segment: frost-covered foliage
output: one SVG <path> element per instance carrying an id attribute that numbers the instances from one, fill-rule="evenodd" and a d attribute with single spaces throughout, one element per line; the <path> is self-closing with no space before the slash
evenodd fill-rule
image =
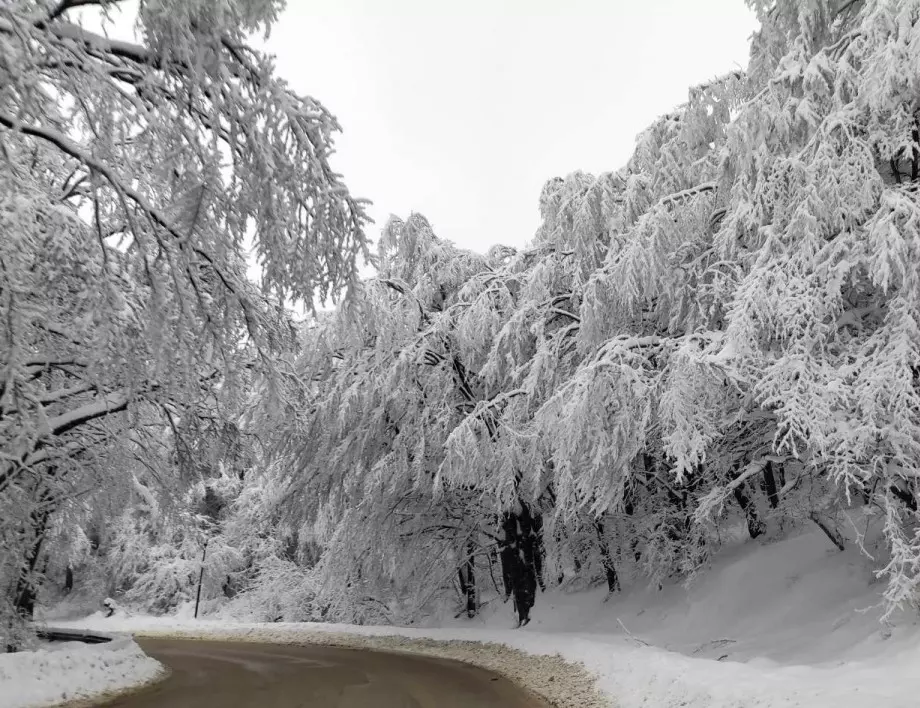
<path id="1" fill-rule="evenodd" d="M 890 611 L 920 603 L 920 128 L 916 66 L 920 66 L 920 2 L 913 0 L 750 1 L 761 20 L 748 67 L 691 89 L 686 102 L 645 129 L 625 167 L 599 176 L 578 173 L 548 181 L 539 198 L 543 223 L 526 250 L 495 246 L 483 257 L 440 239 L 420 214 L 388 222 L 379 241 L 378 274 L 356 286 L 336 311 L 317 315 L 297 338 L 299 348 L 264 346 L 257 336 L 235 348 L 207 333 L 219 313 L 241 332 L 253 311 L 264 332 L 273 308 L 234 309 L 244 298 L 201 310 L 189 340 L 167 333 L 172 377 L 154 376 L 150 333 L 128 341 L 90 324 L 78 332 L 102 354 L 108 388 L 79 392 L 90 401 L 122 380 L 154 405 L 133 407 L 157 432 L 79 451 L 97 476 L 139 450 L 178 450 L 169 469 L 192 474 L 168 512 L 156 512 L 147 470 L 130 468 L 140 484 L 128 491 L 119 527 L 105 543 L 109 573 L 161 609 L 187 599 L 205 535 L 216 554 L 205 598 L 232 613 L 268 620 L 321 618 L 362 622 L 405 622 L 443 608 L 473 616 L 489 598 L 512 599 L 524 623 L 540 587 L 604 582 L 612 593 L 629 583 L 694 577 L 739 521 L 753 538 L 775 535 L 793 524 L 815 524 L 840 549 L 851 538 L 885 539 L 870 549 Z M 188 251 L 164 250 L 162 259 L 132 260 L 133 249 L 107 249 L 105 261 L 68 254 L 17 277 L 43 278 L 53 296 L 42 306 L 86 318 L 101 309 L 113 323 L 155 306 L 179 308 L 181 287 L 164 283 L 158 300 L 147 276 Z M 42 396 L 69 398 L 76 364 L 52 363 L 16 374 L 40 390 L 3 420 L 7 430 L 41 430 Z M 220 377 L 179 414 L 159 392 L 200 390 L 218 354 L 239 365 L 245 401 Z M 63 233 L 93 234 L 93 217 L 52 204 L 19 230 L 38 240 L 46 223 Z M 70 302 L 70 288 L 124 266 L 117 308 L 97 292 Z M 197 12 L 240 12 L 238 4 L 195 3 L 188 12 L 152 20 L 151 47 Z M 222 477 L 226 507 L 202 528 L 195 501 Z M 41 520 L 44 486 L 13 487 L 10 504 Z M 55 363 L 83 352 L 58 333 L 31 325 L 29 342 L 56 342 Z M 49 174 L 59 174 L 71 158 L 38 150 L 34 161 Z M 230 455 L 219 430 L 234 424 L 247 454 Z M 2 291 L 8 302 L 30 302 L 26 285 Z M 280 322 L 266 331 L 294 340 L 290 328 Z M 158 564 L 138 563 L 141 551 L 158 553 Z M 236 15 L 249 28 L 263 15 Z M 94 253 L 91 241 L 62 239 Z M 180 77 L 192 58 L 179 54 Z M 840 532 L 858 517 L 867 525 Z M 180 358 L 194 350 L 195 368 Z M 95 436 L 120 430 L 92 427 Z"/>
<path id="2" fill-rule="evenodd" d="M 273 72 L 272 60 L 247 46 L 247 32 L 267 30 L 282 6 L 278 0 L 140 0 L 135 43 L 114 40 L 76 24 L 79 13 L 96 4 L 104 29 L 118 1 L 14 0 L 0 4 L 0 536 L 0 624 L 31 612 L 36 578 L 45 562 L 44 537 L 64 517 L 100 490 L 123 495 L 137 473 L 153 478 L 177 497 L 210 466 L 188 440 L 215 439 L 200 429 L 236 425 L 224 409 L 240 397 L 238 390 L 262 379 L 266 396 L 277 388 L 279 355 L 296 341 L 280 302 L 325 300 L 351 285 L 366 251 L 363 204 L 351 197 L 328 163 L 337 122 L 318 101 L 294 94 Z M 261 264 L 261 289 L 245 277 L 251 245 Z M 176 581 L 190 572 L 173 563 Z"/>
<path id="3" fill-rule="evenodd" d="M 495 248 L 483 259 L 436 238 L 420 216 L 390 223 L 382 239 L 380 276 L 365 283 L 355 298 L 312 331 L 303 361 L 306 396 L 290 420 L 287 510 L 313 527 L 325 550 L 317 570 L 319 593 L 335 592 L 335 615 L 349 619 L 401 617 L 457 590 L 466 607 L 494 571 L 522 610 L 536 585 L 580 575 L 604 575 L 611 591 L 626 577 L 691 576 L 706 565 L 725 524 L 743 518 L 753 538 L 790 523 L 816 523 L 840 547 L 841 510 L 858 505 L 884 533 L 888 551 L 876 557 L 889 609 L 917 603 L 920 596 L 920 206 L 920 109 L 916 67 L 920 65 L 920 3 L 910 0 L 751 2 L 763 24 L 753 41 L 750 68 L 690 89 L 688 101 L 640 134 L 634 155 L 623 169 L 596 177 L 579 172 L 547 183 L 540 198 L 543 225 L 526 251 Z"/>
<path id="4" fill-rule="evenodd" d="M 303 366 L 309 377 L 303 399 L 292 406 L 286 424 L 284 478 L 289 490 L 282 503 L 295 524 L 310 519 L 316 540 L 327 549 L 320 563 L 316 602 L 319 613 L 361 622 L 406 619 L 452 584 L 464 557 L 481 552 L 483 504 L 477 494 L 461 489 L 439 490 L 435 467 L 442 458 L 446 437 L 467 406 L 475 405 L 478 387 L 461 362 L 453 337 L 450 312 L 461 286 L 488 266 L 485 258 L 458 249 L 434 236 L 425 219 L 415 214 L 405 222 L 394 219 L 387 224 L 380 242 L 380 277 L 365 282 L 334 318 L 318 323 L 307 335 Z M 438 508 L 429 508 L 432 496 L 439 496 Z"/>
<path id="5" fill-rule="evenodd" d="M 228 504 L 238 493 L 241 482 L 238 478 L 222 476 L 192 486 L 173 510 L 162 510 L 156 502 L 150 489 L 138 485 L 139 500 L 113 521 L 109 529 L 111 544 L 105 554 L 106 571 L 122 604 L 149 612 L 161 613 L 196 599 L 198 582 L 201 577 L 201 599 L 207 601 L 226 593 L 227 586 L 234 582 L 234 576 L 245 567 L 240 549 L 227 544 L 226 539 L 220 532 L 226 518 Z"/>

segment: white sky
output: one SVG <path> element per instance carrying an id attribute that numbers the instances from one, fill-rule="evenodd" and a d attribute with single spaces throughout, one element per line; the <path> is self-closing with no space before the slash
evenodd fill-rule
<path id="1" fill-rule="evenodd" d="M 636 135 L 660 115 L 686 100 L 688 87 L 747 64 L 749 37 L 758 24 L 743 0 L 431 0 L 288 0 L 287 7 L 264 47 L 276 56 L 278 73 L 298 92 L 319 99 L 338 119 L 344 132 L 338 135 L 333 163 L 354 195 L 372 199 L 370 236 L 375 239 L 390 213 L 405 218 L 413 210 L 425 214 L 439 235 L 480 253 L 497 242 L 520 247 L 530 240 L 539 224 L 538 194 L 546 180 L 578 170 L 596 173 L 621 167 L 632 153 Z M 130 39 L 136 4 L 126 2 L 113 30 Z"/>
<path id="2" fill-rule="evenodd" d="M 288 7 L 265 46 L 276 55 L 279 73 L 298 91 L 320 99 L 343 126 L 333 163 L 354 195 L 373 199 L 374 239 L 390 213 L 404 217 L 414 210 L 426 215 L 439 235 L 481 252 L 496 242 L 519 246 L 530 240 L 539 224 L 538 197 L 545 180 L 580 169 L 595 173 L 623 166 L 632 151 L 636 135 L 656 117 L 686 100 L 688 87 L 747 64 L 748 41 L 757 21 L 741 0 L 465 0 L 288 0 Z"/>

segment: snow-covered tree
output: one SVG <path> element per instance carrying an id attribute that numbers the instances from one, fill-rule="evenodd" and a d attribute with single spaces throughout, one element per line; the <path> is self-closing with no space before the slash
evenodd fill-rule
<path id="1" fill-rule="evenodd" d="M 335 296 L 351 284 L 366 253 L 363 203 L 351 197 L 328 163 L 337 121 L 315 100 L 295 94 L 274 74 L 272 61 L 246 44 L 249 32 L 268 31 L 282 4 L 257 0 L 141 0 L 133 43 L 111 39 L 76 24 L 75 13 L 96 4 L 104 27 L 118 2 L 15 0 L 0 7 L 0 405 L 0 513 L 4 535 L 3 596 L 26 611 L 40 543 L 49 516 L 67 495 L 61 487 L 70 476 L 99 468 L 115 443 L 124 447 L 132 424 L 142 419 L 178 430 L 194 424 L 202 402 L 228 394 L 242 377 L 274 376 L 275 355 L 295 340 L 280 302 L 312 302 Z M 261 288 L 245 277 L 251 247 L 261 266 Z M 143 455 L 143 441 L 134 440 L 134 452 Z"/>
<path id="2" fill-rule="evenodd" d="M 654 580 L 697 572 L 719 544 L 719 527 L 738 517 L 755 539 L 779 523 L 814 522 L 841 548 L 847 508 L 863 505 L 888 540 L 887 558 L 878 568 L 889 580 L 886 598 L 891 608 L 917 601 L 920 561 L 917 468 L 920 458 L 920 394 L 917 190 L 920 168 L 917 97 L 910 68 L 917 61 L 920 5 L 910 1 L 751 3 L 761 18 L 749 68 L 692 88 L 686 102 L 640 134 L 635 153 L 623 170 L 595 177 L 581 173 L 548 182 L 541 197 L 543 225 L 526 251 L 497 250 L 473 268 L 470 254 L 449 253 L 422 228 L 385 243 L 381 279 L 367 286 L 374 296 L 349 316 L 343 309 L 334 320 L 337 333 L 346 324 L 351 349 L 327 339 L 317 370 L 323 383 L 336 370 L 336 388 L 320 387 L 307 431 L 323 442 L 310 448 L 311 464 L 294 474 L 314 485 L 321 478 L 335 509 L 315 511 L 351 520 L 335 525 L 335 543 L 361 548 L 392 522 L 388 496 L 411 491 L 417 505 L 447 521 L 464 494 L 474 493 L 477 505 L 461 507 L 485 529 L 497 527 L 496 519 L 538 514 L 548 561 L 562 569 L 575 549 L 617 589 L 619 563 Z M 370 594 L 404 569 L 379 566 L 361 573 L 362 594 Z M 329 457 L 345 461 L 342 468 L 324 466 Z M 447 363 L 439 377 L 425 367 Z"/>
<path id="3" fill-rule="evenodd" d="M 603 582 L 612 593 L 629 583 L 692 577 L 704 568 L 731 525 L 755 540 L 798 524 L 816 524 L 839 549 L 870 534 L 885 541 L 872 552 L 890 611 L 920 600 L 920 210 L 920 110 L 914 67 L 920 64 L 920 4 L 914 0 L 751 1 L 763 24 L 753 40 L 750 66 L 691 88 L 687 100 L 644 130 L 626 166 L 597 176 L 579 172 L 547 182 L 538 201 L 543 222 L 528 247 L 473 254 L 439 238 L 421 215 L 391 220 L 381 234 L 376 275 L 358 284 L 335 311 L 318 314 L 296 334 L 253 289 L 231 298 L 220 278 L 206 281 L 224 295 L 217 308 L 194 309 L 181 286 L 146 274 L 169 273 L 181 251 L 139 261 L 136 247 L 105 249 L 106 261 L 67 256 L 45 280 L 51 298 L 36 301 L 28 284 L 0 292 L 12 302 L 54 311 L 58 329 L 96 347 L 92 356 L 62 335 L 28 328 L 22 356 L 45 356 L 52 362 L 9 379 L 40 403 L 5 408 L 3 431 L 43 431 L 37 410 L 60 416 L 59 400 L 83 405 L 130 389 L 134 414 L 169 427 L 134 444 L 182 448 L 175 467 L 211 459 L 216 433 L 230 422 L 259 442 L 211 540 L 226 549 L 242 612 L 258 603 L 264 619 L 317 617 L 363 622 L 409 621 L 440 605 L 473 615 L 484 597 L 512 598 L 522 622 L 545 585 Z M 41 520 L 61 469 L 59 445 L 39 476 L 17 473 L 17 507 Z M 163 328 L 156 338 L 142 328 L 157 318 L 137 318 L 140 336 L 125 343 L 109 326 L 130 311 L 180 313 L 183 303 L 198 314 L 192 331 Z M 152 529 L 141 490 L 134 489 L 132 516 L 117 536 L 156 548 L 175 527 Z M 69 270 L 75 262 L 94 274 L 123 267 L 116 289 L 126 306 L 83 295 L 84 272 Z M 83 443 L 72 451 L 100 473 L 135 447 Z M 76 358 L 105 362 L 106 388 L 64 393 L 80 383 Z M 73 158 L 54 150 L 33 150 L 33 174 L 59 175 Z M 107 415 L 82 430 L 80 441 L 117 432 L 131 418 Z M 170 359 L 169 377 L 156 368 L 163 336 L 173 353 L 207 352 L 193 363 Z M 65 211 L 77 234 L 94 234 L 96 216 L 78 206 Z M 107 326 L 62 327 L 67 315 L 106 312 Z M 249 401 L 234 407 L 226 396 L 244 378 Z M 191 515 L 203 487 L 187 493 L 181 506 Z M 116 200 L 102 215 L 138 212 Z M 212 334 L 214 312 L 233 325 Z M 178 552 L 167 566 L 182 569 L 189 553 Z M 28 227 L 38 234 L 60 208 Z M 267 270 L 269 290 L 288 292 Z M 343 196 L 338 208 L 361 209 Z M 46 455 L 44 442 L 25 454 Z"/>
<path id="4" fill-rule="evenodd" d="M 474 557 L 486 552 L 478 491 L 458 488 L 436 500 L 436 473 L 445 438 L 464 407 L 475 405 L 481 384 L 457 351 L 451 330 L 451 317 L 458 306 L 457 293 L 470 276 L 486 267 L 486 258 L 462 251 L 435 236 L 424 218 L 415 214 L 405 222 L 391 218 L 380 239 L 379 276 L 366 282 L 346 304 L 308 333 L 302 367 L 305 372 L 305 396 L 288 421 L 294 421 L 285 447 L 290 493 L 285 503 L 326 547 L 319 570 L 318 612 L 358 621 L 405 619 L 454 583 L 461 565 L 463 579 L 475 574 Z M 467 600 L 475 605 L 472 584 Z"/>

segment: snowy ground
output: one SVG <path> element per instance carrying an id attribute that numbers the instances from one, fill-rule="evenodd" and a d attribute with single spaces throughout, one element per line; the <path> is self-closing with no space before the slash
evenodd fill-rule
<path id="1" fill-rule="evenodd" d="M 146 656 L 130 638 L 120 638 L 110 643 L 93 645 L 73 642 L 47 645 L 46 649 L 9 654 L 0 654 L 0 708 L 26 708 L 87 701 L 142 685 L 156 679 L 163 671 L 163 667 L 156 661 Z"/>
<path id="2" fill-rule="evenodd" d="M 454 621 L 437 628 L 350 627 L 338 625 L 260 624 L 202 620 L 117 616 L 108 620 L 98 616 L 66 624 L 95 629 L 235 638 L 255 641 L 344 643 L 375 648 L 422 651 L 465 660 L 501 672 L 550 698 L 556 705 L 585 707 L 601 703 L 591 691 L 598 688 L 617 708 L 778 708 L 795 706 L 799 708 L 914 708 L 920 700 L 920 628 L 915 617 L 902 617 L 894 627 L 884 628 L 878 622 L 878 585 L 865 561 L 855 552 L 837 552 L 819 531 L 810 532 L 777 542 L 746 542 L 723 554 L 711 569 L 689 590 L 673 586 L 656 593 L 637 588 L 607 602 L 602 591 L 540 595 L 530 627 L 510 631 L 511 608 L 504 604 L 475 622 Z M 490 642 L 535 656 L 560 655 L 571 667 L 553 659 L 534 660 L 498 647 L 484 647 L 466 642 Z M 597 681 L 593 688 L 589 677 L 570 665 L 581 663 Z"/>

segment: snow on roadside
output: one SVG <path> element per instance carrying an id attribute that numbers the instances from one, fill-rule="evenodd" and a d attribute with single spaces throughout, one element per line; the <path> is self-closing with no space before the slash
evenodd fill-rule
<path id="1" fill-rule="evenodd" d="M 58 625 L 91 629 L 285 643 L 323 643 L 386 650 L 414 651 L 463 660 L 503 674 L 563 707 L 593 708 L 607 704 L 623 708 L 911 708 L 920 705 L 920 618 L 907 612 L 893 627 L 879 624 L 879 588 L 870 564 L 854 549 L 839 553 L 816 528 L 750 542 L 740 526 L 735 543 L 725 538 L 725 548 L 690 588 L 672 584 L 657 592 L 635 585 L 608 599 L 602 588 L 569 593 L 558 590 L 541 594 L 530 624 L 523 630 L 505 630 L 512 620 L 510 604 L 492 603 L 474 620 L 431 617 L 433 629 L 312 624 L 265 624 L 193 619 L 188 606 L 172 617 L 95 616 Z"/>
<path id="2" fill-rule="evenodd" d="M 178 620 L 174 618 L 127 617 L 106 619 L 95 617 L 67 625 L 110 631 L 133 631 L 137 634 L 279 643 L 317 643 L 383 650 L 411 651 L 464 661 L 498 672 L 544 696 L 558 708 L 591 708 L 614 705 L 618 708 L 825 708 L 915 708 L 920 690 L 920 646 L 893 656 L 867 661 L 851 661 L 836 667 L 784 666 L 724 662 L 690 657 L 653 647 L 640 646 L 620 635 L 547 633 L 525 630 L 464 629 L 419 629 L 318 624 L 276 624 Z"/>
<path id="3" fill-rule="evenodd" d="M 315 644 L 360 649 L 414 653 L 469 663 L 504 676 L 519 685 L 544 698 L 557 708 L 608 708 L 614 704 L 596 686 L 596 678 L 582 666 L 567 660 L 555 652 L 517 647 L 500 633 L 486 633 L 478 631 L 428 630 L 305 623 L 232 623 L 203 620 L 198 621 L 165 617 L 119 616 L 104 618 L 97 614 L 84 620 L 60 623 L 55 626 L 99 630 L 104 627 L 106 632 L 131 632 L 139 636 L 149 636 L 290 644 Z"/>
<path id="4" fill-rule="evenodd" d="M 104 696 L 138 687 L 157 679 L 164 671 L 162 665 L 145 654 L 132 639 L 122 637 L 108 643 L 91 645 L 74 642 L 35 651 L 29 651 L 0 655 L 0 707 L 5 708 L 29 708 L 98 699 Z"/>
<path id="5" fill-rule="evenodd" d="M 530 625 L 524 630 L 505 630 L 512 620 L 510 604 L 492 603 L 473 621 L 428 617 L 438 628 L 431 629 L 307 624 L 257 624 L 208 620 L 194 621 L 187 607 L 176 616 L 159 618 L 96 615 L 73 625 L 112 631 L 167 633 L 272 642 L 323 642 L 370 648 L 418 651 L 468 661 L 503 674 L 566 707 L 603 705 L 597 690 L 619 708 L 768 708 L 864 708 L 869 707 L 906 708 L 920 705 L 920 621 L 907 615 L 893 628 L 879 625 L 878 588 L 870 568 L 856 550 L 839 553 L 817 529 L 758 542 L 728 542 L 707 572 L 689 588 L 671 584 L 658 593 L 635 585 L 608 599 L 602 589 L 568 593 L 556 590 L 541 595 Z"/>

